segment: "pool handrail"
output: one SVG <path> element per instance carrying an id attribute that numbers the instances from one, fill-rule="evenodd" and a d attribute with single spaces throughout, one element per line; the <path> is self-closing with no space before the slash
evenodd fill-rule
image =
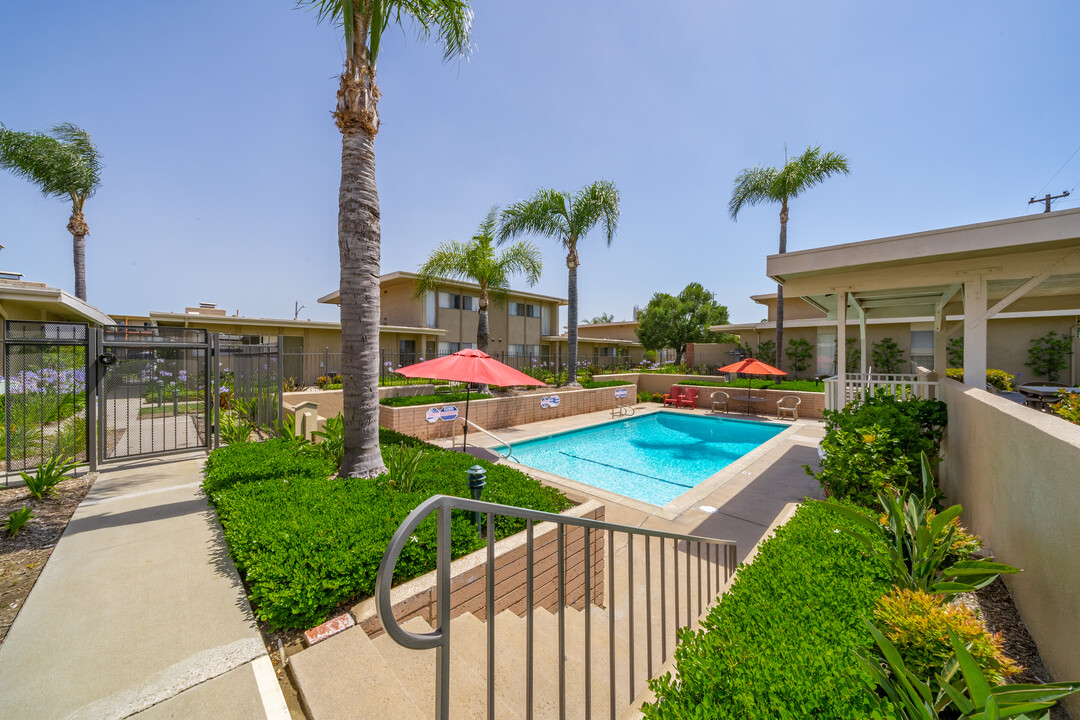
<path id="1" fill-rule="evenodd" d="M 452 426 L 451 448 L 456 447 L 456 434 L 458 421 L 461 421 L 474 429 L 483 433 L 502 445 L 505 446 L 506 453 L 499 452 L 500 457 L 504 459 L 509 459 L 512 453 L 512 448 L 510 443 L 499 437 L 473 422 L 460 416 L 453 421 Z"/>

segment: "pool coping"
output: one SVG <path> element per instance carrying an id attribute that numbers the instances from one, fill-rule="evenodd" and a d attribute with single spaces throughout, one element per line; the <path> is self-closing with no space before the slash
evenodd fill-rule
<path id="1" fill-rule="evenodd" d="M 779 420 L 757 416 L 740 416 L 729 413 L 715 413 L 708 411 L 676 410 L 675 414 L 689 413 L 700 416 L 750 420 L 767 424 L 788 426 L 784 430 L 664 505 L 659 506 L 503 458 L 499 462 L 524 472 L 546 484 L 575 495 L 617 504 L 647 516 L 669 521 L 677 521 L 716 491 L 750 473 L 748 468 L 763 459 L 772 452 L 792 442 L 795 436 L 808 427 L 820 426 L 822 422 L 815 420 Z M 604 418 L 589 414 L 575 417 L 583 422 L 572 427 L 553 430 L 548 427 L 531 429 L 527 426 L 517 426 L 511 429 L 521 433 L 513 442 L 524 442 L 624 421 L 626 417 Z M 635 418 L 666 411 L 663 407 L 635 405 Z M 485 438 L 485 442 L 476 444 L 488 448 L 498 447 L 503 444 Z"/>

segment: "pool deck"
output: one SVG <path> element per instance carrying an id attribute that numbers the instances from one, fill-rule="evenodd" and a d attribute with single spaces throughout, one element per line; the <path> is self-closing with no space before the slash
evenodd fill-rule
<path id="1" fill-rule="evenodd" d="M 605 503 L 607 521 L 633 526 L 733 540 L 737 543 L 740 562 L 789 503 L 802 502 L 804 498 L 821 499 L 823 495 L 817 482 L 802 469 L 804 465 L 818 466 L 817 445 L 825 435 L 823 422 L 817 420 L 779 421 L 770 417 L 715 413 L 702 409 L 681 409 L 673 412 L 705 416 L 755 420 L 785 425 L 784 431 L 664 506 L 657 506 L 506 460 L 499 462 L 515 467 L 547 484 L 558 488 L 578 502 L 595 499 Z M 493 434 L 510 444 L 601 424 L 618 422 L 626 418 L 612 418 L 609 410 L 494 430 Z M 497 447 L 502 444 L 481 433 L 470 433 L 471 443 L 484 447 Z M 664 407 L 650 403 L 635 405 L 637 417 L 663 411 Z M 449 448 L 449 438 L 436 443 Z"/>

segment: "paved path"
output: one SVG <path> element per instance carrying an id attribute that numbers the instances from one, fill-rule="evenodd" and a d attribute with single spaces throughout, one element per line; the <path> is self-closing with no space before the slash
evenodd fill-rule
<path id="1" fill-rule="evenodd" d="M 138 718 L 288 719 L 289 713 L 236 572 L 226 552 L 220 527 L 199 487 L 203 454 L 137 462 L 104 470 L 73 517 L 0 649 L 0 716 L 25 719 Z"/>

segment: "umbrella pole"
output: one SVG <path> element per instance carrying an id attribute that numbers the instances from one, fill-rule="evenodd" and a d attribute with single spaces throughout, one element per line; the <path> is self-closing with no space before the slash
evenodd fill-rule
<path id="1" fill-rule="evenodd" d="M 466 385 L 467 393 L 465 417 L 465 422 L 462 451 L 465 452 L 467 445 L 468 425 L 469 403 L 469 398 L 471 386 L 467 383 Z"/>

